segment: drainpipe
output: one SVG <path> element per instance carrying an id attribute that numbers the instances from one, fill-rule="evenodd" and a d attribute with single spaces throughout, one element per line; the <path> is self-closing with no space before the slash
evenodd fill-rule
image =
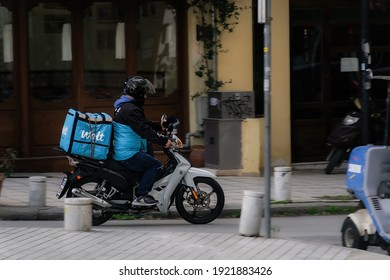
<path id="1" fill-rule="evenodd" d="M 186 133 L 185 140 L 185 144 L 184 142 L 183 148 L 188 148 L 188 150 L 191 146 L 191 137 L 195 137 L 199 138 L 203 136 L 203 132 L 199 131 L 195 131 L 197 132 L 190 132 Z"/>

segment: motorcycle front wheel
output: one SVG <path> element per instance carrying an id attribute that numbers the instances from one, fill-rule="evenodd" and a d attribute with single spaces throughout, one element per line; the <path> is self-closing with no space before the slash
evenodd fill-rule
<path id="1" fill-rule="evenodd" d="M 182 185 L 176 194 L 175 201 L 176 208 L 180 216 L 189 223 L 196 224 L 204 224 L 209 223 L 218 217 L 223 210 L 225 198 L 224 193 L 218 182 L 211 178 L 205 177 L 195 177 L 194 181 L 197 187 L 193 189 L 187 186 Z"/>
<path id="2" fill-rule="evenodd" d="M 329 161 L 324 171 L 325 171 L 326 174 L 331 174 L 331 173 L 335 167 L 340 165 L 343 161 L 345 157 L 346 151 L 346 149 L 344 148 L 340 148 L 340 147 L 335 149 L 329 159 Z"/>
<path id="3" fill-rule="evenodd" d="M 66 196 L 69 197 L 77 197 L 72 192 L 72 190 L 76 188 L 80 188 L 89 193 L 93 195 L 96 195 L 96 187 L 101 184 L 101 179 L 96 178 L 92 177 L 87 177 L 75 182 L 72 186 L 71 184 L 69 191 L 68 191 Z M 97 226 L 102 224 L 106 222 L 111 218 L 113 214 L 110 212 L 101 209 L 101 208 L 94 204 L 92 204 L 92 224 L 93 226 Z"/>

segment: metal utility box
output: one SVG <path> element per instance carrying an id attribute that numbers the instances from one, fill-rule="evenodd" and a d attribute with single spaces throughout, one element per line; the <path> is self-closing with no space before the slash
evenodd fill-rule
<path id="1" fill-rule="evenodd" d="M 210 168 L 230 170 L 233 169 L 241 169 L 242 165 L 241 160 L 242 156 L 241 139 L 241 119 L 217 119 L 205 118 L 205 132 L 204 136 L 205 146 L 205 166 Z"/>
<path id="2" fill-rule="evenodd" d="M 237 119 L 254 118 L 255 114 L 255 107 L 254 92 L 250 91 L 208 91 L 208 118 L 227 119 Z"/>

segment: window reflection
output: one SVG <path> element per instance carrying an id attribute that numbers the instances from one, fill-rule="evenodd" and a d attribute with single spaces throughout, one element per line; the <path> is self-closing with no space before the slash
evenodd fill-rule
<path id="1" fill-rule="evenodd" d="M 97 99 L 114 98 L 118 96 L 121 92 L 125 78 L 125 57 L 124 16 L 120 7 L 114 4 L 107 2 L 102 3 L 96 3 L 88 7 L 84 16 L 84 63 L 85 67 L 84 74 L 85 83 L 84 87 L 87 94 Z"/>
<path id="2" fill-rule="evenodd" d="M 29 47 L 30 85 L 30 93 L 35 97 L 42 100 L 60 100 L 70 96 L 72 87 L 72 70 L 71 37 L 70 12 L 58 3 L 41 3 L 32 9 L 29 13 Z"/>
<path id="3" fill-rule="evenodd" d="M 291 48 L 292 76 L 292 92 L 294 95 L 294 102 L 307 102 L 322 101 L 323 97 L 321 78 L 321 69 L 322 65 L 321 58 L 321 30 L 319 27 L 311 26 L 307 26 L 303 27 L 294 27 L 292 30 Z"/>
<path id="4" fill-rule="evenodd" d="M 138 74 L 148 78 L 154 84 L 157 93 L 161 96 L 168 96 L 177 92 L 177 72 L 176 39 L 176 10 L 165 1 L 148 1 L 141 6 L 139 12 L 139 21 L 137 27 L 138 37 L 139 41 L 137 45 L 137 56 Z"/>
<path id="5" fill-rule="evenodd" d="M 13 93 L 13 82 L 12 78 L 13 68 L 13 43 L 12 20 L 12 13 L 6 8 L 0 5 L 0 102 L 2 102 L 9 98 Z"/>

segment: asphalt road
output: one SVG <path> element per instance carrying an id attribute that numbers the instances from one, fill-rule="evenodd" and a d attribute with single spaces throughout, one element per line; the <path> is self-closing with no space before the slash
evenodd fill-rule
<path id="1" fill-rule="evenodd" d="M 313 243 L 330 244 L 332 245 L 341 246 L 341 227 L 346 215 L 331 215 L 329 216 L 310 216 L 288 217 L 271 217 L 271 236 L 277 238 L 298 240 Z M 219 233 L 238 233 L 240 219 L 218 219 L 209 224 L 203 225 L 196 225 L 190 224 L 183 220 L 177 219 L 173 220 L 112 220 L 99 227 L 110 228 L 114 228 L 117 230 L 126 230 L 130 228 L 134 230 L 138 230 L 186 232 Z M 63 227 L 63 221 L 0 221 L 0 227 Z M 384 254 L 388 253 L 378 247 L 369 246 L 368 251 Z M 265 232 L 264 225 L 261 225 L 260 235 L 264 236 Z"/>

